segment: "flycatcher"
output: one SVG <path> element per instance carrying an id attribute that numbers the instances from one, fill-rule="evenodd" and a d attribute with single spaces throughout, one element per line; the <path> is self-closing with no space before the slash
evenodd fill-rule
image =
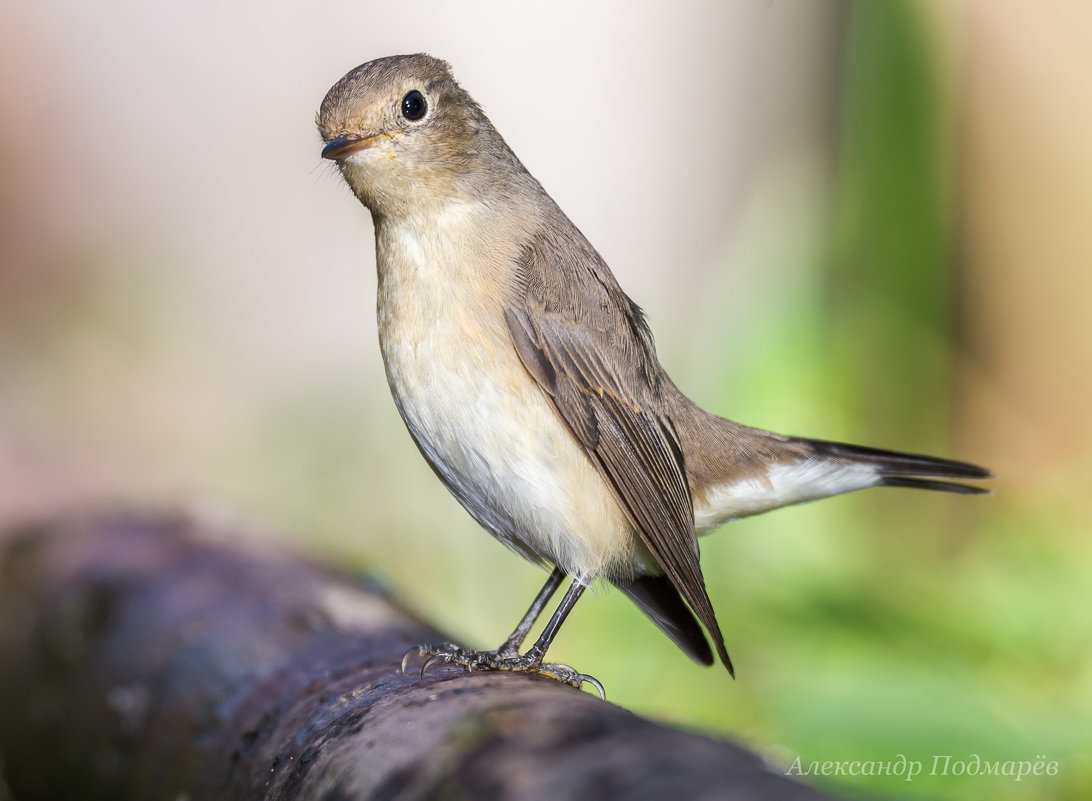
<path id="1" fill-rule="evenodd" d="M 691 657 L 705 665 L 714 663 L 707 634 L 724 666 L 733 670 L 699 565 L 698 537 L 733 519 L 872 486 L 912 487 L 972 494 L 986 491 L 949 480 L 989 478 L 989 471 L 967 463 L 770 433 L 702 411 L 677 388 L 659 363 L 644 315 L 622 289 L 599 254 L 520 162 L 474 100 L 456 83 L 446 62 L 421 54 L 377 59 L 348 72 L 326 95 L 317 118 L 325 158 L 334 160 L 354 194 L 372 214 L 376 236 L 379 340 L 390 391 L 412 438 L 441 481 L 482 526 L 522 556 L 553 570 L 544 587 L 512 635 L 495 651 L 476 652 L 448 643 L 416 649 L 431 662 L 455 662 L 467 668 L 539 672 L 576 686 L 593 679 L 566 666 L 542 662 L 561 624 L 589 583 L 597 577 L 615 584 Z M 518 653 L 530 629 L 566 576 L 573 582 L 534 646 Z"/>

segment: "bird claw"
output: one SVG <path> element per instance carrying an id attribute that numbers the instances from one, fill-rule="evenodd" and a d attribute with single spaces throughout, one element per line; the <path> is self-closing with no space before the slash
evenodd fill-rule
<path id="1" fill-rule="evenodd" d="M 425 674 L 429 668 L 436 664 L 445 664 L 452 661 L 451 655 L 447 653 L 440 653 L 429 656 L 421 667 L 419 677 L 424 680 Z"/>
<path id="2" fill-rule="evenodd" d="M 542 663 L 533 671 L 550 677 L 581 690 L 584 683 L 589 684 L 596 689 L 602 700 L 606 701 L 605 689 L 601 682 L 591 675 L 581 673 L 569 665 L 557 663 Z"/>
<path id="3" fill-rule="evenodd" d="M 585 682 L 595 688 L 603 701 L 606 697 L 602 683 L 592 676 L 579 672 L 569 665 L 542 662 L 540 657 L 502 654 L 498 651 L 474 651 L 452 643 L 445 643 L 437 645 L 418 645 L 408 650 L 403 656 L 401 662 L 401 672 L 405 673 L 410 657 L 426 657 L 418 675 L 424 680 L 426 672 L 435 665 L 454 664 L 462 666 L 466 671 L 486 670 L 540 674 L 580 690 Z"/>
<path id="4" fill-rule="evenodd" d="M 414 646 L 405 652 L 401 660 L 400 666 L 400 670 L 404 675 L 409 660 L 411 656 L 421 656 L 421 646 Z"/>
<path id="5" fill-rule="evenodd" d="M 582 674 L 582 683 L 586 682 L 592 685 L 600 695 L 602 701 L 606 700 L 605 688 L 602 683 L 592 676 L 586 674 Z"/>
<path id="6" fill-rule="evenodd" d="M 426 671 L 435 664 L 444 664 L 454 662 L 461 664 L 460 656 L 471 652 L 453 643 L 443 643 L 435 645 L 423 644 L 415 646 L 406 651 L 401 660 L 400 667 L 401 672 L 405 673 L 410 658 L 415 656 L 427 658 L 420 670 L 420 677 L 423 678 Z"/>
<path id="7" fill-rule="evenodd" d="M 587 683 L 594 687 L 604 702 L 606 700 L 605 689 L 602 683 L 594 677 L 588 674 L 579 674 L 578 677 L 580 684 L 577 689 L 582 689 L 582 684 Z"/>

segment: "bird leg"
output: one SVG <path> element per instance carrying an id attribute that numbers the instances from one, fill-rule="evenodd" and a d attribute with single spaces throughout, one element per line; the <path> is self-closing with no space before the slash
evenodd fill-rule
<path id="1" fill-rule="evenodd" d="M 565 577 L 564 572 L 559 568 L 555 567 L 551 574 L 514 631 L 497 650 L 498 655 L 506 657 L 517 656 L 519 650 L 533 626 Z"/>
<path id="2" fill-rule="evenodd" d="M 566 575 L 556 567 L 514 631 L 495 651 L 475 651 L 453 643 L 417 646 L 406 653 L 402 661 L 403 673 L 409 658 L 414 654 L 426 658 L 421 670 L 421 677 L 432 666 L 440 664 L 459 664 L 467 670 L 498 670 L 541 674 L 577 688 L 586 682 L 593 685 L 605 700 L 605 692 L 601 683 L 593 677 L 580 673 L 568 665 L 542 662 L 545 654 L 564 621 L 585 589 L 585 585 L 575 579 L 535 643 L 521 656 L 518 651 L 530 630 Z"/>

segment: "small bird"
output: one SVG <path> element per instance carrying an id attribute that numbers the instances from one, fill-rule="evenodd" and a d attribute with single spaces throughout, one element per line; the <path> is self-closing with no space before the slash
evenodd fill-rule
<path id="1" fill-rule="evenodd" d="M 324 158 L 331 159 L 374 221 L 378 277 L 377 314 L 380 347 L 391 394 L 415 444 L 445 486 L 483 527 L 516 552 L 553 572 L 514 632 L 496 651 L 474 651 L 448 642 L 413 649 L 430 664 L 452 662 L 467 668 L 538 672 L 575 686 L 600 683 L 568 666 L 543 662 L 549 644 L 586 587 L 596 577 L 616 585 L 689 656 L 706 666 L 715 662 L 707 634 L 724 666 L 735 675 L 700 568 L 698 538 L 730 520 L 872 486 L 908 487 L 976 494 L 987 490 L 949 480 L 990 478 L 989 470 L 962 462 L 767 432 L 704 412 L 679 390 L 659 363 L 644 313 L 623 291 L 603 259 L 518 159 L 477 104 L 455 80 L 447 63 L 424 54 L 379 58 L 353 69 L 329 90 L 317 116 Z M 538 640 L 521 655 L 527 634 L 567 575 L 572 582 Z"/>

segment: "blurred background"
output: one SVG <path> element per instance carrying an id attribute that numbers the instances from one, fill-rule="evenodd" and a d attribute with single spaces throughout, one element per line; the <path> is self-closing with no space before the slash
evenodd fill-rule
<path id="1" fill-rule="evenodd" d="M 477 528 L 421 461 L 390 401 L 376 347 L 371 219 L 321 157 L 313 116 L 327 88 L 352 66 L 379 56 L 424 50 L 446 59 L 522 159 L 594 243 L 653 323 L 661 358 L 679 385 L 709 410 L 771 430 L 949 456 L 987 464 L 998 472 L 995 497 L 976 499 L 888 490 L 846 496 L 732 524 L 702 542 L 704 569 L 740 678 L 694 666 L 618 593 L 600 592 L 579 605 L 550 654 L 601 678 L 614 702 L 650 716 L 742 740 L 778 764 L 858 760 L 957 759 L 1058 761 L 1056 777 L 818 777 L 837 792 L 912 798 L 1087 798 L 1092 786 L 1092 539 L 1092 269 L 1092 6 L 1076 2 L 789 2 L 553 3 L 543 10 L 498 3 L 75 2 L 5 4 L 0 32 L 0 520 L 112 502 L 182 506 L 262 521 L 279 543 L 379 575 L 423 614 L 474 646 L 494 646 L 509 632 L 544 578 Z"/>

